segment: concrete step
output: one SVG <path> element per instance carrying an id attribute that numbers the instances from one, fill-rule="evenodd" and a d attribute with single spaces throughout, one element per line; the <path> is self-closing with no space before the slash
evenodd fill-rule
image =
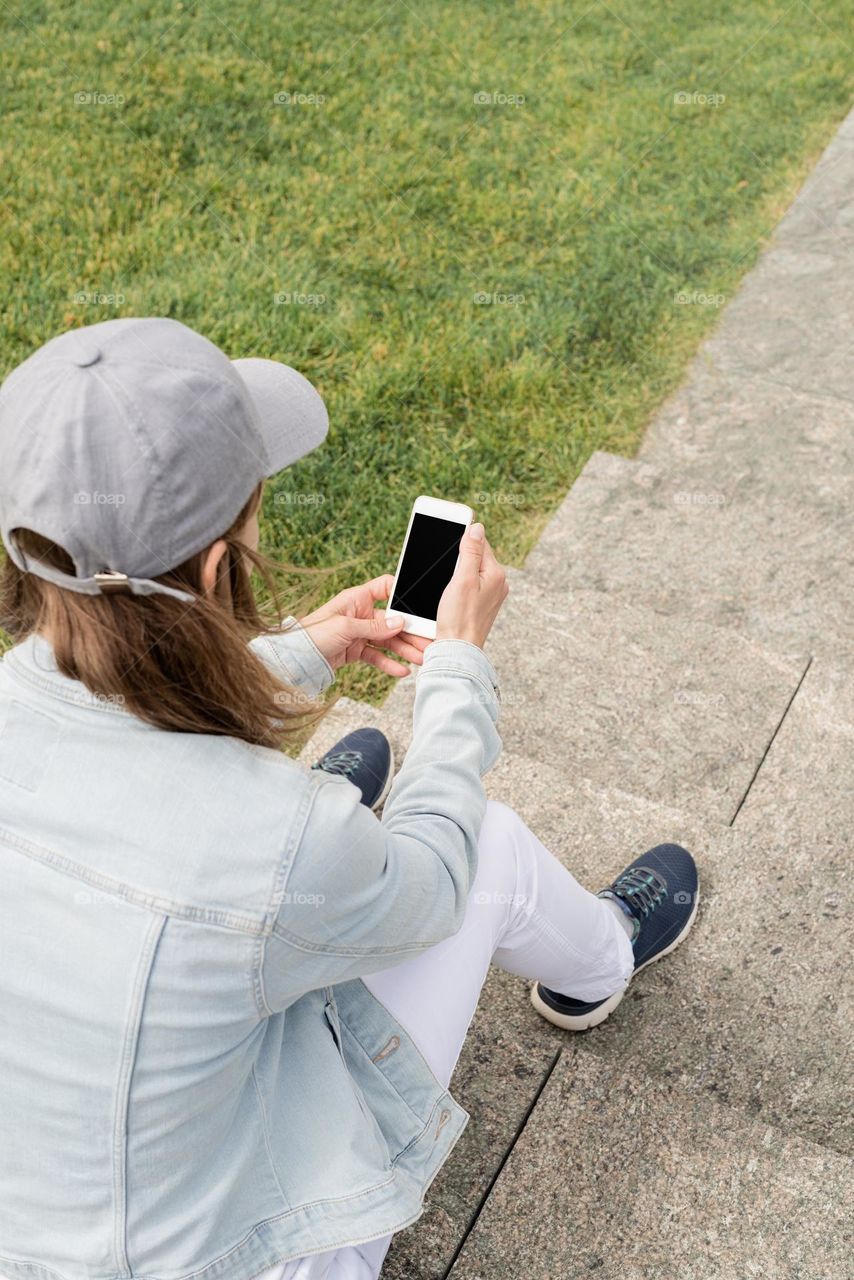
<path id="1" fill-rule="evenodd" d="M 851 111 L 827 148 L 777 229 L 774 240 L 781 243 L 792 241 L 817 245 L 841 256 L 850 255 L 854 246 L 854 111 Z"/>
<path id="2" fill-rule="evenodd" d="M 844 199 L 840 199 L 833 216 L 838 225 L 827 223 L 820 235 L 807 230 L 815 217 L 824 217 L 815 187 L 782 232 L 763 254 L 726 308 L 720 323 L 703 347 L 703 353 L 722 372 L 752 373 L 796 391 L 853 400 L 850 361 L 852 321 L 854 317 L 854 259 L 849 238 L 839 225 L 847 219 Z M 835 157 L 825 171 L 825 182 L 831 173 L 850 191 L 854 166 L 854 143 L 840 139 Z M 807 236 L 794 234 L 799 222 Z"/>
<path id="3" fill-rule="evenodd" d="M 508 1277 L 543 1280 L 592 1274 L 604 1280 L 653 1280 L 678 1276 L 682 1280 L 729 1280 L 733 1277 L 772 1277 L 776 1280 L 847 1280 L 851 1270 L 846 1218 L 851 1209 L 852 1162 L 667 1081 L 650 1081 L 640 1071 L 604 1062 L 569 1048 L 558 1063 L 450 1274 L 451 1280 L 504 1280 Z"/>
<path id="4" fill-rule="evenodd" d="M 851 478 L 854 473 L 854 404 L 831 396 L 797 392 L 757 375 L 719 372 L 703 352 L 694 361 L 685 382 L 656 413 L 640 448 L 638 458 L 665 471 L 690 472 L 689 491 L 723 495 L 731 518 L 733 503 L 785 504 L 803 524 L 811 511 L 817 520 L 834 522 L 841 506 L 851 500 Z"/>
<path id="5" fill-rule="evenodd" d="M 452 1158 L 432 1185 L 423 1219 L 397 1239 L 387 1267 L 390 1280 L 426 1280 L 442 1276 L 557 1053 L 575 1046 L 618 1069 L 644 1074 L 737 1108 L 740 1112 L 845 1153 L 854 1152 L 854 1127 L 845 1101 L 851 1081 L 851 1010 L 840 994 L 840 974 L 847 964 L 847 937 L 839 922 L 845 915 L 846 860 L 842 851 L 817 863 L 811 845 L 783 845 L 695 819 L 613 788 L 604 790 L 553 767 L 524 757 L 505 755 L 486 779 L 489 794 L 516 809 L 562 862 L 592 891 L 603 887 L 635 856 L 660 841 L 678 841 L 693 851 L 700 867 L 702 899 L 696 926 L 682 949 L 641 974 L 615 1014 L 604 1026 L 577 1038 L 543 1022 L 530 1005 L 527 982 L 495 969 L 491 970 L 451 1088 L 473 1117 Z"/>
<path id="6" fill-rule="evenodd" d="M 854 1042 L 852 1002 L 840 977 L 848 965 L 846 920 L 852 909 L 846 848 L 842 843 L 816 852 L 814 842 L 739 831 L 686 816 L 617 791 L 567 783 L 562 771 L 510 756 L 489 775 L 489 792 L 515 809 L 583 884 L 597 891 L 635 857 L 658 842 L 678 842 L 694 852 L 701 872 L 701 906 L 695 927 L 683 948 L 643 973 L 611 1020 L 583 1038 L 585 1045 L 600 1056 L 631 1063 L 678 1080 L 848 1154 L 854 1154 L 854 1120 L 846 1105 Z M 528 1004 L 517 980 L 500 975 L 486 1004 L 492 1018 L 523 1042 L 547 1035 L 557 1048 L 567 1036 L 543 1022 Z"/>
<path id="7" fill-rule="evenodd" d="M 834 858 L 851 847 L 854 824 L 854 786 L 852 782 L 852 761 L 854 757 L 854 686 L 850 669 L 842 670 L 818 658 L 811 665 L 734 823 L 738 831 L 777 841 L 782 849 L 789 845 L 809 848 L 818 864 Z"/>
<path id="8" fill-rule="evenodd" d="M 850 482 L 852 454 L 852 393 L 847 360 L 840 354 L 846 346 L 844 320 L 833 302 L 832 291 L 849 297 L 854 279 L 854 114 L 850 113 L 776 230 L 773 241 L 725 311 L 713 338 L 704 344 L 688 369 L 684 383 L 655 415 L 642 444 L 639 456 L 666 469 L 690 463 L 712 488 L 728 488 L 734 479 L 791 500 L 793 509 L 839 493 Z M 836 379 L 824 377 L 826 362 L 836 365 Z"/>
<path id="9" fill-rule="evenodd" d="M 545 589 L 518 572 L 512 576 L 511 592 L 486 647 L 501 681 L 503 703 L 500 730 L 507 749 L 533 758 L 564 762 L 570 779 L 584 777 L 724 822 L 733 817 L 802 673 L 806 662 L 769 652 L 747 637 L 709 626 L 694 618 L 662 616 L 619 597 L 592 590 L 572 591 Z M 383 722 L 401 745 L 409 729 L 415 681 L 411 677 L 396 687 L 385 705 Z"/>
<path id="10" fill-rule="evenodd" d="M 849 603 L 854 594 L 854 569 L 846 547 L 851 503 L 835 499 L 819 510 L 797 505 L 793 498 L 759 491 L 748 481 L 741 489 L 735 480 L 712 487 L 707 475 L 696 481 L 691 471 L 665 472 L 649 465 L 597 452 L 591 459 L 526 562 L 525 571 L 557 600 L 580 587 L 597 589 L 679 619 L 682 628 L 703 623 L 730 628 L 784 652 L 824 653 L 854 661 L 854 629 Z M 670 623 L 662 640 L 670 641 Z"/>

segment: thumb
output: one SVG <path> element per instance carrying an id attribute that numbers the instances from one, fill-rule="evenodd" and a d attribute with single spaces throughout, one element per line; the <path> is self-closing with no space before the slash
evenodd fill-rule
<path id="1" fill-rule="evenodd" d="M 479 523 L 473 523 L 462 538 L 460 546 L 458 570 L 461 574 L 469 576 L 479 574 L 485 547 L 484 526 Z"/>
<path id="2" fill-rule="evenodd" d="M 347 629 L 351 639 L 364 639 L 374 642 L 385 640 L 399 633 L 405 624 L 403 615 L 393 614 L 387 619 L 384 611 L 376 610 L 371 617 L 366 619 L 353 617 L 347 619 Z"/>

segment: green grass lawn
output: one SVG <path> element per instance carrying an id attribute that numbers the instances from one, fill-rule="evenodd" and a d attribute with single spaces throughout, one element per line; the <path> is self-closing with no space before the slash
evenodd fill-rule
<path id="1" fill-rule="evenodd" d="M 326 580 L 328 590 L 393 567 L 412 497 L 424 491 L 474 504 L 502 558 L 518 564 L 593 448 L 632 452 L 653 409 L 675 382 L 847 109 L 851 92 L 853 0 L 699 4 L 698 0 L 540 2 L 363 0 L 331 5 L 280 3 L 29 3 L 12 0 L 0 8 L 4 37 L 2 373 L 56 332 L 118 315 L 167 314 L 198 328 L 232 354 L 284 358 L 316 381 L 329 405 L 332 427 L 327 446 L 270 484 L 265 506 L 266 548 L 304 566 L 339 566 Z M 384 679 L 360 672 L 344 685 L 354 696 L 380 696 Z"/>

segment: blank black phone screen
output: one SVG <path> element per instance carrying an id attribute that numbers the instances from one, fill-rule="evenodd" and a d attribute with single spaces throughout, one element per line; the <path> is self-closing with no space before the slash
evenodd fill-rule
<path id="1" fill-rule="evenodd" d="M 465 524 L 416 512 L 412 523 L 390 609 L 435 621 L 441 595 L 453 574 Z"/>

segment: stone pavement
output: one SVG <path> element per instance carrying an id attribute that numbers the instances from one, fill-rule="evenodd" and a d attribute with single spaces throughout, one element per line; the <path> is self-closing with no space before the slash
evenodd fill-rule
<path id="1" fill-rule="evenodd" d="M 852 1010 L 848 997 L 854 711 L 854 480 L 854 113 L 849 116 L 676 392 L 652 422 L 637 461 L 594 453 L 521 571 L 487 648 L 502 680 L 504 757 L 487 779 L 489 793 L 515 807 L 580 880 L 596 890 L 644 847 L 674 839 L 696 853 L 704 895 L 695 929 L 683 949 L 642 975 L 609 1023 L 579 1037 L 560 1032 L 533 1013 L 523 981 L 492 971 L 451 1087 L 473 1119 L 428 1195 L 424 1216 L 394 1242 L 382 1275 L 388 1280 L 485 1280 L 596 1275 L 601 1280 L 710 1280 L 715 1277 L 834 1280 L 853 1274 L 845 1227 L 854 1170 L 851 1107 Z M 408 742 L 414 679 L 407 679 L 379 711 L 342 700 L 304 753 L 310 757 L 348 728 L 369 720 L 385 728 L 401 757 Z"/>

